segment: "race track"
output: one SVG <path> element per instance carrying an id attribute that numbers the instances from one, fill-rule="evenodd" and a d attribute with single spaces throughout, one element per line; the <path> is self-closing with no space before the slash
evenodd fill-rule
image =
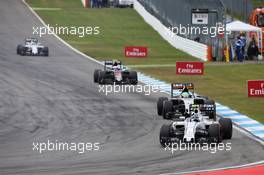
<path id="1" fill-rule="evenodd" d="M 216 168 L 249 163 L 264 160 L 264 147 L 255 141 L 235 130 L 232 141 L 232 151 L 228 152 L 221 151 L 214 154 L 208 152 L 194 151 L 179 151 L 173 154 L 162 149 L 159 144 L 159 129 L 165 121 L 156 115 L 156 99 L 160 94 L 148 96 L 141 94 L 117 94 L 106 96 L 98 92 L 98 86 L 93 83 L 93 70 L 101 66 L 96 63 L 74 52 L 53 36 L 46 36 L 40 40 L 50 47 L 50 57 L 33 57 L 16 55 L 16 45 L 23 42 L 24 38 L 32 36 L 32 26 L 41 26 L 40 22 L 20 0 L 0 0 L 0 100 L 0 174 L 33 174 L 53 174 L 101 174 L 157 174 L 211 168 Z M 32 142 L 45 142 L 48 140 L 70 142 L 101 142 L 101 147 L 100 151 L 87 152 L 81 155 L 76 152 L 54 151 L 41 154 L 32 150 Z"/>

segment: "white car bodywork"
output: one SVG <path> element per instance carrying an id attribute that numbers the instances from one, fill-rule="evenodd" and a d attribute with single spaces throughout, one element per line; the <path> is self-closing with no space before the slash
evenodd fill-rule
<path id="1" fill-rule="evenodd" d="M 36 43 L 32 42 L 30 43 L 26 43 L 25 47 L 31 49 L 31 51 L 33 55 L 37 55 L 38 53 L 38 49 L 41 48 L 43 49 L 45 47 L 39 43 Z"/>
<path id="2" fill-rule="evenodd" d="M 183 121 L 174 121 L 172 124 L 172 126 L 175 130 L 177 126 L 184 126 L 184 135 L 183 140 L 187 142 L 195 141 L 195 134 L 198 128 L 199 129 L 206 129 L 206 126 L 214 124 L 218 124 L 220 122 L 216 121 L 213 121 L 208 118 L 208 117 L 201 115 L 201 113 L 197 114 L 193 114 L 193 116 L 189 118 L 187 118 Z M 197 120 L 195 122 L 195 119 L 199 119 Z"/>
<path id="3" fill-rule="evenodd" d="M 38 53 L 38 49 L 41 48 L 43 49 L 44 47 L 45 46 L 41 45 L 41 43 L 37 42 L 30 41 L 32 42 L 27 42 L 26 41 L 25 46 L 27 49 L 31 49 L 31 51 L 33 55 L 37 55 Z"/>

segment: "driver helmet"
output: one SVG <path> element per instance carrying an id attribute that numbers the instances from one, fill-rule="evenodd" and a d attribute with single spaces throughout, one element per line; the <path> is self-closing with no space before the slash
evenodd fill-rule
<path id="1" fill-rule="evenodd" d="M 113 60 L 113 64 L 111 65 L 115 66 L 118 66 L 118 61 L 117 60 Z"/>
<path id="2" fill-rule="evenodd" d="M 190 96 L 188 92 L 184 92 L 181 94 L 182 98 L 189 98 L 189 96 Z"/>
<path id="3" fill-rule="evenodd" d="M 199 122 L 199 118 L 198 111 L 196 108 L 192 116 L 193 120 L 193 121 L 198 122 Z"/>

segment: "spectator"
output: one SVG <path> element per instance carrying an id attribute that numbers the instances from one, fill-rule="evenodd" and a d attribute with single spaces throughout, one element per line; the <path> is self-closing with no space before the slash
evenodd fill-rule
<path id="1" fill-rule="evenodd" d="M 102 4 L 104 8 L 108 7 L 108 0 L 102 0 Z"/>
<path id="2" fill-rule="evenodd" d="M 253 59 L 259 55 L 259 51 L 258 47 L 256 43 L 255 36 L 253 35 L 251 42 L 250 41 L 247 53 L 249 60 L 255 60 Z"/>
<path id="3" fill-rule="evenodd" d="M 109 5 L 110 7 L 114 7 L 114 0 L 109 0 Z"/>
<path id="4" fill-rule="evenodd" d="M 237 38 L 237 41 L 235 42 L 236 50 L 235 48 L 236 52 L 237 59 L 240 63 L 241 62 L 243 61 L 243 56 L 242 52 L 243 44 L 241 39 L 239 35 Z"/>
<path id="5" fill-rule="evenodd" d="M 247 44 L 245 33 L 240 33 L 240 38 L 242 45 L 242 54 L 243 60 L 245 58 L 245 54 L 246 42 Z"/>
<path id="6" fill-rule="evenodd" d="M 103 6 L 103 0 L 97 0 L 98 4 L 98 8 L 102 8 Z"/>
<path id="7" fill-rule="evenodd" d="M 92 8 L 98 8 L 98 0 L 91 0 Z"/>

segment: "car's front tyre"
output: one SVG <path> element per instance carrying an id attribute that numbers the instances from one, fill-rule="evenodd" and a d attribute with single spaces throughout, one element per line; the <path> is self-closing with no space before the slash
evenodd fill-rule
<path id="1" fill-rule="evenodd" d="M 98 83 L 99 79 L 99 74 L 101 70 L 97 69 L 94 71 L 94 76 L 93 74 L 94 79 L 94 83 Z"/>
<path id="2" fill-rule="evenodd" d="M 232 120 L 228 118 L 221 118 L 219 121 L 221 128 L 221 130 L 223 134 L 223 139 L 231 139 L 232 137 L 233 129 L 232 124 Z"/>
<path id="3" fill-rule="evenodd" d="M 169 143 L 170 137 L 170 125 L 163 125 L 160 130 L 160 143 L 162 147 L 167 147 L 165 146 L 171 143 Z"/>

